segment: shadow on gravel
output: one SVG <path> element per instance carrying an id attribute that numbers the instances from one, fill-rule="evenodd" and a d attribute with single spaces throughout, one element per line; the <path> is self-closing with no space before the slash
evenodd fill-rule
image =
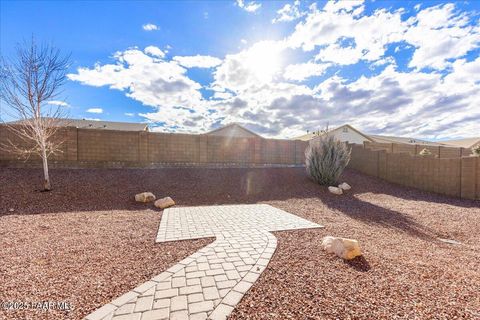
<path id="1" fill-rule="evenodd" d="M 383 194 L 406 200 L 416 201 L 420 201 L 451 205 L 454 206 L 468 208 L 480 208 L 480 200 L 475 200 L 463 199 L 451 196 L 444 195 L 403 186 L 388 182 L 379 178 L 365 175 L 352 169 L 346 171 L 347 175 L 354 178 L 355 180 L 364 179 L 367 185 L 360 185 L 356 186 L 355 193 L 361 193 L 368 192 L 378 194 Z"/>
<path id="2" fill-rule="evenodd" d="M 368 262 L 363 255 L 350 260 L 344 260 L 344 263 L 348 265 L 354 269 L 361 272 L 366 272 L 370 270 L 371 268 L 370 264 Z"/>
<path id="3" fill-rule="evenodd" d="M 416 222 L 406 214 L 367 202 L 357 198 L 351 193 L 346 193 L 340 197 L 332 195 L 321 199 L 331 209 L 337 210 L 350 217 L 371 225 L 380 225 L 389 228 L 393 228 L 425 240 L 434 240 L 433 232 L 427 227 Z"/>
<path id="4" fill-rule="evenodd" d="M 151 204 L 141 204 L 134 201 L 134 194 L 146 191 L 152 192 L 159 198 L 171 196 L 179 206 L 195 206 L 204 205 L 257 203 L 272 200 L 285 200 L 293 198 L 318 197 L 318 186 L 309 181 L 303 168 L 280 168 L 258 169 L 241 168 L 219 169 L 193 168 L 143 169 L 52 169 L 50 173 L 52 181 L 53 191 L 46 193 L 38 192 L 43 180 L 41 169 L 12 169 L 0 168 L 0 215 L 17 214 L 31 214 L 65 212 L 121 210 L 135 211 L 156 208 Z"/>
<path id="5" fill-rule="evenodd" d="M 422 229 L 400 213 L 364 202 L 347 195 L 341 198 L 333 196 L 326 189 L 309 180 L 303 168 L 225 168 L 217 169 L 195 168 L 141 169 L 51 169 L 53 191 L 45 193 L 38 192 L 43 180 L 41 169 L 14 169 L 0 168 L 0 216 L 12 214 L 31 214 L 65 212 L 122 210 L 137 211 L 154 208 L 153 204 L 141 204 L 134 201 L 134 194 L 151 190 L 158 198 L 170 196 L 181 206 L 217 205 L 222 204 L 241 204 L 308 199 L 317 199 L 323 202 L 329 207 L 343 211 L 347 215 L 369 222 L 375 222 L 420 234 Z M 479 202 L 452 198 L 394 185 L 347 169 L 342 179 L 352 185 L 355 193 L 364 193 L 385 194 L 402 199 L 443 203 L 461 207 L 478 207 Z"/>

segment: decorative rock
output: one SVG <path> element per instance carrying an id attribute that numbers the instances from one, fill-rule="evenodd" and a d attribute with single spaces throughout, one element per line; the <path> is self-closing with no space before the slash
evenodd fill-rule
<path id="1" fill-rule="evenodd" d="M 144 192 L 135 195 L 135 201 L 139 202 L 143 202 L 144 203 L 154 201 L 156 198 L 154 194 L 150 192 Z"/>
<path id="2" fill-rule="evenodd" d="M 155 201 L 154 205 L 158 208 L 163 209 L 170 207 L 175 205 L 175 202 L 170 197 L 166 197 Z"/>
<path id="3" fill-rule="evenodd" d="M 456 240 L 450 239 L 448 239 L 438 238 L 439 241 L 449 244 L 454 245 L 459 245 L 462 243 L 457 241 Z"/>
<path id="4" fill-rule="evenodd" d="M 351 188 L 351 186 L 345 182 L 341 183 L 339 186 L 338 184 L 338 188 L 339 188 L 343 190 L 350 190 Z"/>
<path id="5" fill-rule="evenodd" d="M 338 188 L 333 186 L 329 186 L 328 188 L 329 192 L 333 193 L 334 194 L 340 195 L 344 193 L 343 192 L 341 188 Z"/>
<path id="6" fill-rule="evenodd" d="M 341 258 L 346 260 L 350 260 L 358 256 L 361 256 L 362 254 L 357 240 L 327 236 L 322 239 L 322 245 L 323 249 L 330 253 L 334 253 Z"/>

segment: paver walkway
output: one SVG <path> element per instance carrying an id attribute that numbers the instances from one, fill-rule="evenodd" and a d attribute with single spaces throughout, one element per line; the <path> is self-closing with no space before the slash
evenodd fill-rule
<path id="1" fill-rule="evenodd" d="M 178 319 L 225 319 L 265 269 L 276 248 L 276 237 L 268 231 L 274 231 L 323 227 L 319 225 L 271 206 L 263 205 L 236 205 L 170 208 L 164 211 L 160 224 L 156 241 L 162 242 L 209 237 L 217 237 L 214 242 L 193 254 L 159 275 L 97 310 L 85 318 L 89 320 L 107 319 L 120 320 L 132 319 L 137 320 Z"/>

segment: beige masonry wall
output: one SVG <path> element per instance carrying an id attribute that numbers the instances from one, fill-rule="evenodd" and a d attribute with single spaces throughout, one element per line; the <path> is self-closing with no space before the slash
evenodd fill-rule
<path id="1" fill-rule="evenodd" d="M 290 165 L 304 165 L 304 151 L 308 143 L 301 141 L 254 138 L 233 138 L 217 136 L 121 131 L 89 129 L 80 129 L 69 127 L 58 131 L 58 138 L 64 140 L 61 153 L 53 157 L 51 163 L 53 167 L 142 167 L 168 165 L 219 165 L 250 166 L 277 165 L 281 166 Z M 0 165 L 7 166 L 33 166 L 38 165 L 38 157 L 32 157 L 29 162 L 21 162 L 16 155 L 0 149 Z M 22 143 L 4 126 L 0 124 L 0 145 L 5 144 L 10 140 L 16 143 Z"/>
<path id="2" fill-rule="evenodd" d="M 395 183 L 423 190 L 469 199 L 480 199 L 480 157 L 471 157 L 473 156 L 445 158 L 431 156 L 424 157 L 418 156 L 414 156 L 407 152 L 403 153 L 396 153 L 384 150 L 373 150 L 362 145 L 351 145 L 352 148 L 351 159 L 349 167 L 364 173 Z"/>
<path id="3" fill-rule="evenodd" d="M 58 138 L 64 141 L 61 147 L 62 152 L 52 157 L 49 163 L 51 167 L 150 167 L 175 165 L 224 166 L 281 166 L 304 165 L 305 159 L 304 152 L 308 142 L 296 140 L 283 140 L 255 138 L 229 138 L 216 136 L 141 132 L 117 131 L 89 129 L 65 128 L 58 132 Z M 460 151 L 454 147 L 447 150 L 437 148 L 437 153 L 432 152 L 435 156 L 425 157 L 415 156 L 409 145 L 400 146 L 388 144 L 390 148 L 384 146 L 352 145 L 352 156 L 349 167 L 370 175 L 403 185 L 448 195 L 471 199 L 480 199 L 480 158 L 468 156 L 459 157 Z M 0 166 L 40 166 L 39 158 L 32 157 L 26 162 L 19 160 L 17 156 L 0 148 Z M 5 126 L 0 125 L 0 146 L 11 141 L 18 144 L 23 142 L 11 134 Z"/>
<path id="4" fill-rule="evenodd" d="M 374 151 L 379 150 L 384 150 L 391 153 L 408 153 L 412 155 L 418 155 L 424 148 L 428 149 L 431 153 L 439 158 L 458 158 L 464 156 L 468 156 L 472 154 L 472 150 L 465 148 L 461 148 L 441 146 L 411 145 L 413 144 L 387 143 L 365 142 L 364 145 L 367 148 Z"/>

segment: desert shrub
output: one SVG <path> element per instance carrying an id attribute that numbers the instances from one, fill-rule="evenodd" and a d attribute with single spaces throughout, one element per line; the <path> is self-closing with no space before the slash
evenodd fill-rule
<path id="1" fill-rule="evenodd" d="M 350 155 L 351 151 L 347 144 L 337 139 L 333 136 L 327 134 L 311 140 L 305 152 L 306 158 L 306 170 L 310 178 L 321 185 L 336 185 L 340 177 L 350 160 Z"/>
<path id="2" fill-rule="evenodd" d="M 421 156 L 427 156 L 432 155 L 431 151 L 429 149 L 425 148 L 423 149 L 419 152 L 420 157 Z"/>
<path id="3" fill-rule="evenodd" d="M 473 148 L 471 149 L 473 154 L 473 155 L 478 156 L 480 156 L 480 145 L 476 145 L 478 146 L 471 147 Z"/>

